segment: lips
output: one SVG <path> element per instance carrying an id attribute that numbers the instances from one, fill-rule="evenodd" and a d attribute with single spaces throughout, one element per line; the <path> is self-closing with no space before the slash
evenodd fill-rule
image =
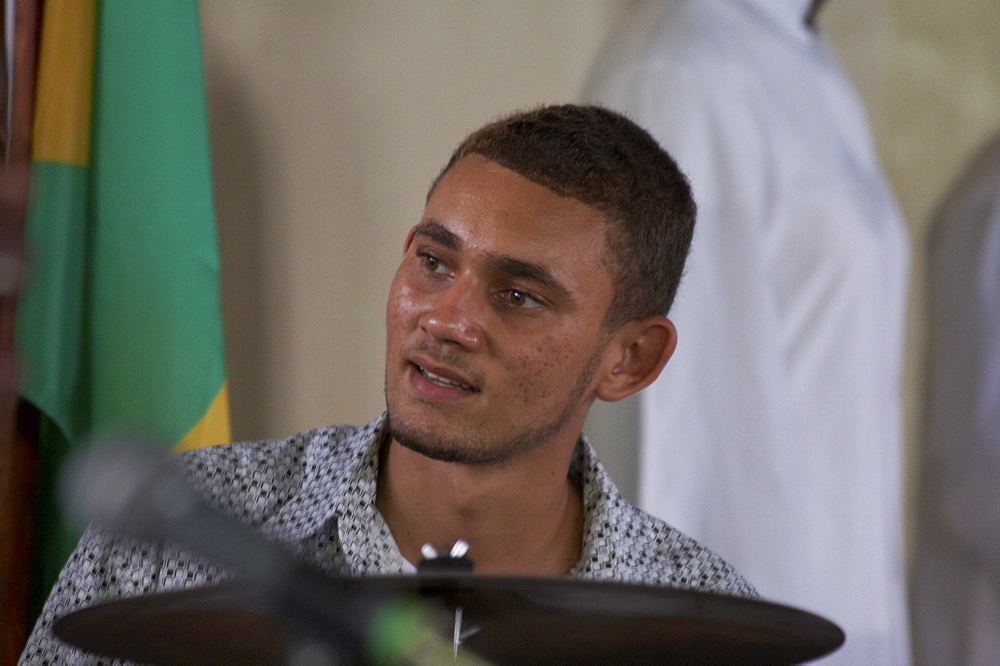
<path id="1" fill-rule="evenodd" d="M 412 368 L 416 375 L 426 381 L 425 385 L 429 388 L 433 386 L 449 391 L 459 391 L 464 394 L 472 394 L 479 393 L 480 389 L 475 381 L 449 366 L 439 364 L 430 357 L 425 355 L 418 355 L 409 359 Z"/>
<path id="2" fill-rule="evenodd" d="M 451 380 L 445 377 L 431 372 L 425 368 L 418 365 L 416 367 L 419 373 L 431 382 L 440 386 L 460 389 L 469 392 L 477 392 L 475 388 L 462 382 Z"/>

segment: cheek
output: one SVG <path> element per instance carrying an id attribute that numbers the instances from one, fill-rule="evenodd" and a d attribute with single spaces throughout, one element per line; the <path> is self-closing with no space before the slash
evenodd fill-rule
<path id="1" fill-rule="evenodd" d="M 569 370 L 571 366 L 576 368 L 573 356 L 573 346 L 547 336 L 539 345 L 527 353 L 511 361 L 510 366 L 517 378 L 516 389 L 522 401 L 544 400 L 556 396 L 565 395 L 571 390 L 576 378 Z"/>
<path id="2" fill-rule="evenodd" d="M 402 275 L 398 274 L 393 281 L 389 291 L 386 310 L 386 322 L 388 335 L 391 339 L 394 332 L 401 332 L 407 322 L 415 317 L 417 312 L 417 304 L 415 292 Z"/>

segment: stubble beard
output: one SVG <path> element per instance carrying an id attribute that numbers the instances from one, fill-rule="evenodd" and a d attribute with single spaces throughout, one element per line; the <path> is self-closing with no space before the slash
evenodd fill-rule
<path id="1" fill-rule="evenodd" d="M 472 434 L 448 438 L 439 434 L 421 432 L 411 423 L 393 417 L 393 410 L 386 383 L 385 392 L 387 408 L 386 429 L 390 437 L 403 446 L 426 457 L 443 462 L 482 465 L 501 463 L 536 448 L 554 437 L 563 430 L 579 409 L 581 400 L 595 374 L 602 350 L 599 346 L 581 371 L 562 408 L 551 420 L 524 429 L 501 441 L 489 441 Z"/>

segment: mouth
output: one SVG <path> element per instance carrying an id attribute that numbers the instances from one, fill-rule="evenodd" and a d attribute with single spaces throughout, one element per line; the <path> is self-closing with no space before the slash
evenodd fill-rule
<path id="1" fill-rule="evenodd" d="M 442 387 L 456 389 L 471 393 L 478 393 L 480 390 L 456 378 L 450 378 L 433 372 L 418 364 L 412 363 L 419 374 L 432 383 Z"/>

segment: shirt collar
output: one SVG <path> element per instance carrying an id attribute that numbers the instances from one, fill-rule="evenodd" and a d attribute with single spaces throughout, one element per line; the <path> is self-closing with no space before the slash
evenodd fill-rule
<path id="1" fill-rule="evenodd" d="M 307 472 L 302 491 L 286 509 L 301 516 L 286 523 L 297 527 L 284 537 L 292 541 L 303 541 L 334 519 L 344 556 L 350 561 L 352 570 L 362 574 L 384 574 L 403 573 L 408 567 L 375 504 L 380 449 L 385 440 L 385 413 L 336 444 L 338 451 L 333 451 L 328 440 L 307 449 Z M 586 437 L 581 434 L 570 465 L 569 476 L 582 488 L 584 523 L 581 557 L 569 574 L 597 578 L 613 578 L 621 563 L 621 554 L 615 545 L 620 539 L 620 517 L 626 505 Z"/>
<path id="2" fill-rule="evenodd" d="M 585 435 L 581 434 L 576 447 L 568 475 L 582 488 L 584 521 L 582 552 L 580 559 L 570 572 L 569 576 L 602 579 L 612 579 L 622 566 L 622 553 L 617 545 L 621 542 L 622 514 L 627 503 L 618 491 L 610 477 L 599 460 L 595 451 Z"/>
<path id="3" fill-rule="evenodd" d="M 344 555 L 351 563 L 354 571 L 366 574 L 395 574 L 402 573 L 409 568 L 376 506 L 376 493 L 380 451 L 387 435 L 385 431 L 385 412 L 341 444 L 350 451 L 352 463 L 339 478 L 326 477 L 321 480 L 330 487 L 339 499 L 336 503 L 337 528 Z"/>
<path id="4" fill-rule="evenodd" d="M 343 555 L 351 571 L 360 574 L 390 574 L 403 572 L 407 566 L 375 505 L 380 443 L 382 439 L 385 414 L 359 428 L 349 428 L 345 437 L 339 427 L 324 428 L 305 435 L 305 472 L 301 488 L 281 509 L 277 518 L 264 526 L 264 531 L 298 550 L 305 549 L 311 540 L 336 535 Z"/>
<path id="5" fill-rule="evenodd" d="M 737 4 L 743 5 L 751 11 L 779 29 L 783 32 L 803 41 L 812 41 L 815 36 L 805 22 L 812 0 L 735 0 Z"/>

